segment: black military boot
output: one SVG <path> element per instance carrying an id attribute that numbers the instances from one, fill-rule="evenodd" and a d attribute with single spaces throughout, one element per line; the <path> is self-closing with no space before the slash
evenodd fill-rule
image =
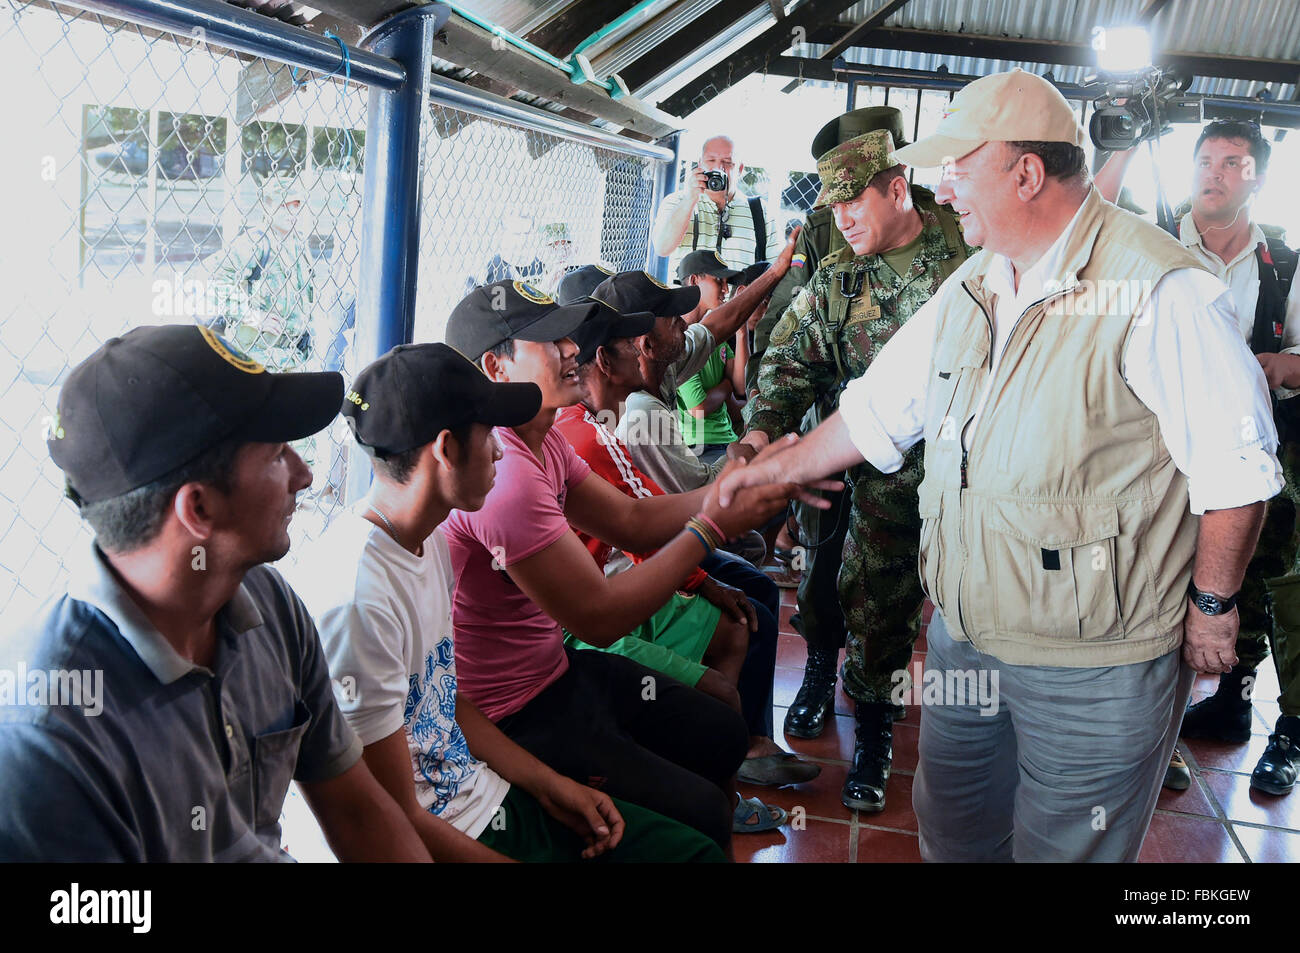
<path id="1" fill-rule="evenodd" d="M 838 651 L 821 649 L 809 646 L 803 681 L 785 717 L 784 728 L 786 734 L 795 737 L 809 739 L 818 738 L 824 729 L 826 717 L 833 711 Z"/>
<path id="2" fill-rule="evenodd" d="M 1283 715 L 1279 718 L 1274 732 L 1269 737 L 1269 743 L 1254 770 L 1251 777 L 1250 787 L 1268 794 L 1281 796 L 1290 793 L 1297 780 L 1297 773 L 1300 768 L 1300 717 Z"/>
<path id="3" fill-rule="evenodd" d="M 1186 738 L 1201 738 L 1233 743 L 1243 743 L 1249 740 L 1251 729 L 1251 706 L 1250 691 L 1243 686 L 1244 678 L 1251 677 L 1253 686 L 1254 670 L 1241 664 L 1221 676 L 1218 687 L 1214 695 L 1188 707 L 1183 720 L 1180 735 Z"/>
<path id="4" fill-rule="evenodd" d="M 853 764 L 842 790 L 841 800 L 846 807 L 868 813 L 882 812 L 885 806 L 885 790 L 892 762 L 892 704 L 858 703 L 856 707 L 856 732 Z"/>

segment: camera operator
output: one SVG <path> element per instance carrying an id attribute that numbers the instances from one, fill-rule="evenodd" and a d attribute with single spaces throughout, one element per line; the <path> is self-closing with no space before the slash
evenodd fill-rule
<path id="1" fill-rule="evenodd" d="M 703 142 L 699 164 L 687 174 L 686 187 L 664 198 L 656 219 L 653 235 L 654 253 L 669 257 L 669 270 L 675 272 L 684 256 L 697 249 L 715 250 L 731 268 L 743 268 L 757 261 L 774 260 L 780 250 L 779 224 L 772 222 L 759 197 L 745 198 L 737 193 L 737 184 L 744 170 L 743 164 L 733 162 L 734 142 L 721 134 Z"/>

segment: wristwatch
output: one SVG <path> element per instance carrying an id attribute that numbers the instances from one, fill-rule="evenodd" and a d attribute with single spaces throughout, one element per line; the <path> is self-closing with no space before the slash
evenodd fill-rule
<path id="1" fill-rule="evenodd" d="M 1189 596 L 1198 609 L 1205 615 L 1214 616 L 1229 612 L 1235 605 L 1239 593 L 1235 593 L 1231 596 L 1222 598 L 1214 594 L 1197 589 L 1194 582 L 1189 582 Z"/>

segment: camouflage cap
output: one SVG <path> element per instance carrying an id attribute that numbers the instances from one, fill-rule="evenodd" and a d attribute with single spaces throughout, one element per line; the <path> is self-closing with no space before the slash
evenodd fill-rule
<path id="1" fill-rule="evenodd" d="M 811 150 L 812 158 L 816 160 L 839 144 L 877 129 L 888 129 L 893 137 L 896 149 L 905 145 L 902 112 L 896 108 L 888 106 L 871 106 L 852 110 L 833 119 L 822 127 L 813 140 Z"/>
<path id="2" fill-rule="evenodd" d="M 847 141 L 824 154 L 818 159 L 818 172 L 822 187 L 812 208 L 817 209 L 835 203 L 851 201 L 861 193 L 876 174 L 895 165 L 893 137 L 888 130 L 878 129 Z"/>
<path id="3" fill-rule="evenodd" d="M 562 222 L 548 223 L 541 229 L 543 241 L 547 244 L 564 241 L 570 241 L 570 237 L 567 224 Z"/>

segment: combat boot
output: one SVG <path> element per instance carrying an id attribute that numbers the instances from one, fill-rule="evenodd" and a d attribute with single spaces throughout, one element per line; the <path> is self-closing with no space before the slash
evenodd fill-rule
<path id="1" fill-rule="evenodd" d="M 1274 732 L 1269 737 L 1269 743 L 1251 775 L 1250 788 L 1269 794 L 1281 796 L 1290 793 L 1297 779 L 1297 773 L 1300 768 L 1300 717 L 1283 715 L 1279 718 Z"/>
<path id="2" fill-rule="evenodd" d="M 1242 684 L 1247 677 L 1251 678 L 1253 688 L 1254 669 L 1238 664 L 1229 672 L 1222 675 L 1215 694 L 1187 708 L 1179 734 L 1186 738 L 1200 738 L 1232 743 L 1243 743 L 1249 740 L 1251 729 L 1251 717 L 1252 707 L 1249 690 Z"/>
<path id="3" fill-rule="evenodd" d="M 821 649 L 809 646 L 803 681 L 785 717 L 784 728 L 786 734 L 795 737 L 809 739 L 818 738 L 824 730 L 826 717 L 833 711 L 836 671 L 837 651 Z"/>
<path id="4" fill-rule="evenodd" d="M 842 802 L 846 807 L 868 813 L 875 813 L 885 810 L 885 790 L 892 762 L 892 705 L 877 703 L 857 703 L 855 748 L 852 768 L 848 774 L 841 795 Z"/>

